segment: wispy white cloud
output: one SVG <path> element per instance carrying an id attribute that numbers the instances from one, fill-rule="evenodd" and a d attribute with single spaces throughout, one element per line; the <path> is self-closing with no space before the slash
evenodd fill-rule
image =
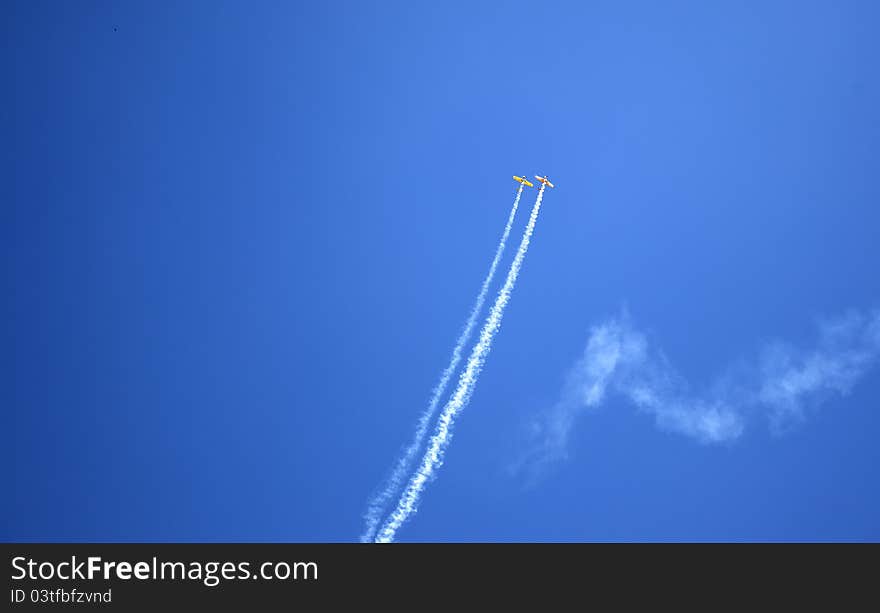
<path id="1" fill-rule="evenodd" d="M 761 360 L 761 381 L 757 394 L 759 403 L 767 407 L 773 429 L 781 429 L 803 419 L 808 408 L 821 402 L 830 395 L 846 395 L 876 360 L 880 351 L 880 313 L 865 314 L 850 312 L 844 316 L 821 323 L 819 340 L 815 348 L 804 350 L 782 343 L 775 343 L 765 348 Z"/>
<path id="2" fill-rule="evenodd" d="M 738 439 L 745 432 L 747 423 L 757 416 L 766 415 L 772 429 L 778 431 L 803 419 L 811 408 L 836 395 L 845 395 L 880 357 L 880 312 L 867 313 L 851 312 L 841 317 L 820 322 L 818 338 L 814 346 L 806 349 L 778 342 L 767 344 L 754 364 L 739 367 L 735 378 L 730 367 L 702 392 L 694 392 L 661 351 L 651 349 L 646 335 L 635 328 L 626 313 L 593 327 L 590 331 L 584 353 L 567 374 L 559 400 L 530 424 L 531 445 L 516 469 L 540 470 L 547 463 L 566 458 L 570 433 L 579 415 L 597 409 L 610 396 L 622 397 L 642 412 L 651 415 L 662 430 L 683 434 L 705 444 L 729 442 Z"/>

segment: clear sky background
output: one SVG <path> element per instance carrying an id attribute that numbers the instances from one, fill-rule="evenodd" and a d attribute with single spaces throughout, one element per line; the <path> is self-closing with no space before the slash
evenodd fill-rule
<path id="1" fill-rule="evenodd" d="M 5 374 L 2 400 L 3 467 L 0 537 L 6 540 L 161 541 L 356 541 L 366 500 L 409 437 L 477 292 L 514 196 L 513 174 L 548 174 L 553 181 L 519 282 L 471 405 L 464 412 L 439 479 L 427 489 L 420 512 L 400 531 L 401 540 L 880 540 L 879 368 L 868 369 L 847 396 L 831 395 L 781 435 L 758 416 L 734 442 L 711 446 L 657 427 L 652 418 L 614 396 L 575 423 L 567 458 L 530 485 L 513 472 L 529 422 L 557 401 L 567 371 L 582 353 L 591 327 L 626 309 L 694 389 L 707 388 L 730 364 L 752 360 L 774 338 L 807 348 L 816 341 L 817 320 L 880 305 L 880 156 L 880 45 L 877 2 L 750 2 L 230 3 L 12 2 L 2 6 L 3 212 Z M 511 242 L 516 242 L 527 215 L 522 210 Z"/>

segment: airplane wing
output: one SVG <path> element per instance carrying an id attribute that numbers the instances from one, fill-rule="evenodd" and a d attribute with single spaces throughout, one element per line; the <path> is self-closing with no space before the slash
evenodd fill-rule
<path id="1" fill-rule="evenodd" d="M 525 186 L 533 187 L 533 184 L 527 180 L 525 179 L 523 179 L 523 184 L 527 185 Z"/>
<path id="2" fill-rule="evenodd" d="M 535 174 L 535 178 L 542 183 L 547 185 L 552 188 L 555 187 L 546 177 L 547 176 L 543 177 L 536 175 Z"/>

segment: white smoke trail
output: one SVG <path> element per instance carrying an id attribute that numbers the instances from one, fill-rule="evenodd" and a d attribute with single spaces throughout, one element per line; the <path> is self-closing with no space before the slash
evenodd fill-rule
<path id="1" fill-rule="evenodd" d="M 383 525 L 376 537 L 375 542 L 391 542 L 402 525 L 417 509 L 419 500 L 426 484 L 442 464 L 451 436 L 455 418 L 468 403 L 500 325 L 528 248 L 535 227 L 541 204 L 545 185 L 541 186 L 518 250 L 511 265 L 505 282 L 501 289 L 480 333 L 479 340 L 473 349 L 455 391 L 441 413 L 435 433 L 431 438 L 422 461 L 399 499 L 397 507 Z"/>
<path id="2" fill-rule="evenodd" d="M 693 387 L 672 365 L 663 352 L 650 344 L 647 335 L 635 328 L 626 312 L 592 327 L 583 355 L 569 372 L 557 403 L 541 413 L 529 424 L 530 444 L 525 445 L 523 457 L 511 466 L 511 473 L 523 473 L 530 483 L 537 481 L 550 466 L 568 458 L 569 439 L 579 417 L 597 409 L 610 397 L 616 396 L 627 400 L 641 412 L 653 416 L 658 428 L 688 436 L 704 444 L 731 443 L 741 438 L 756 418 L 768 420 L 771 432 L 781 433 L 804 420 L 821 405 L 833 398 L 846 396 L 865 375 L 880 362 L 880 310 L 864 311 L 851 310 L 839 316 L 819 321 L 817 341 L 810 346 L 798 346 L 777 341 L 765 345 L 755 358 L 738 361 L 724 369 L 703 389 Z"/>
<path id="3" fill-rule="evenodd" d="M 365 528 L 360 538 L 361 542 L 370 542 L 374 537 L 383 513 L 392 497 L 399 491 L 416 454 L 420 449 L 429 424 L 434 415 L 451 378 L 461 361 L 464 347 L 469 341 L 505 248 L 519 204 L 524 185 L 519 186 L 507 222 L 490 266 L 468 318 L 455 344 L 449 364 L 442 372 L 437 384 L 434 388 L 428 405 L 418 421 L 413 439 L 395 464 L 391 473 L 379 491 L 370 500 L 364 514 Z"/>

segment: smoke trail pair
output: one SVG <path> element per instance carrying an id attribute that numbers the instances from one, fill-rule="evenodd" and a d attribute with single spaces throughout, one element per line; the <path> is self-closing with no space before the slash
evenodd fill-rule
<path id="1" fill-rule="evenodd" d="M 460 376 L 458 386 L 441 413 L 435 433 L 430 439 L 424 456 L 400 498 L 398 504 L 375 538 L 375 542 L 391 542 L 402 525 L 416 510 L 422 493 L 426 484 L 442 464 L 451 436 L 455 419 L 462 409 L 468 404 L 501 322 L 530 243 L 540 209 L 544 190 L 546 186 L 542 184 L 518 249 L 502 287 L 480 333 L 479 340 L 471 352 L 465 370 Z"/>
<path id="2" fill-rule="evenodd" d="M 416 454 L 420 449 L 428 427 L 437 409 L 439 402 L 445 391 L 462 358 L 464 347 L 469 341 L 479 315 L 482 310 L 488 291 L 505 248 L 519 204 L 524 185 L 519 186 L 502 235 L 490 266 L 468 318 L 455 344 L 449 364 L 442 372 L 437 384 L 433 390 L 428 406 L 418 421 L 413 439 L 396 463 L 390 475 L 379 491 L 371 499 L 364 514 L 365 528 L 360 540 L 365 543 L 371 541 L 374 537 L 382 515 L 391 499 L 399 491 Z"/>

